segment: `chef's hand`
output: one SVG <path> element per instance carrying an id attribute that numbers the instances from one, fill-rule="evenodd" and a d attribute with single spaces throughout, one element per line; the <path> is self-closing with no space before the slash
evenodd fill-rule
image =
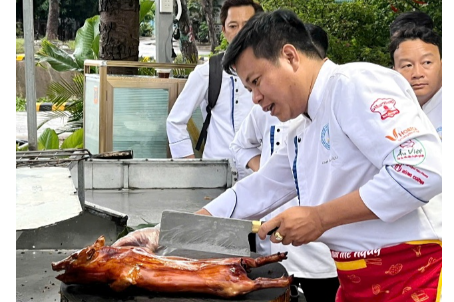
<path id="1" fill-rule="evenodd" d="M 322 235 L 324 231 L 320 217 L 316 207 L 296 206 L 285 210 L 285 211 L 262 224 L 259 230 L 258 235 L 263 241 L 266 237 L 267 233 L 277 227 L 277 230 L 270 236 L 270 240 L 275 243 L 282 243 L 285 245 L 291 244 L 297 246 L 314 241 Z M 282 241 L 276 240 L 276 232 L 283 237 Z"/>
<path id="2" fill-rule="evenodd" d="M 129 246 L 135 246 L 144 247 L 148 248 L 151 252 L 155 252 L 159 246 L 158 242 L 159 238 L 159 227 L 146 227 L 148 228 L 143 228 L 129 233 L 112 244 L 112 247 Z"/>

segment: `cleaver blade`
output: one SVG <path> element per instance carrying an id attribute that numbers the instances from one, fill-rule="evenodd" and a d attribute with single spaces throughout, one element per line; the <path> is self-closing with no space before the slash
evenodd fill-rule
<path id="1" fill-rule="evenodd" d="M 251 253 L 248 238 L 249 233 L 257 233 L 262 223 L 261 221 L 256 221 L 216 217 L 176 211 L 163 211 L 160 224 L 159 245 L 174 248 L 208 252 L 238 256 L 245 256 L 250 257 Z"/>

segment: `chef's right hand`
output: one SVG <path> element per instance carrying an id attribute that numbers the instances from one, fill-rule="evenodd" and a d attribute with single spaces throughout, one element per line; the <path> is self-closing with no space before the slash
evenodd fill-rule
<path id="1" fill-rule="evenodd" d="M 258 232 L 258 235 L 260 239 L 264 240 L 269 232 L 274 229 L 277 228 L 273 235 L 270 237 L 270 241 L 274 243 L 281 243 L 285 245 L 291 244 L 295 246 L 299 246 L 314 241 L 322 235 L 326 229 L 324 229 L 321 217 L 316 206 L 312 207 L 306 206 L 296 206 L 289 208 L 265 222 L 261 226 Z M 282 237 L 279 241 L 276 236 L 276 232 Z"/>
<path id="2" fill-rule="evenodd" d="M 131 246 L 135 246 L 144 247 L 148 248 L 151 252 L 155 252 L 159 246 L 158 242 L 159 240 L 159 227 L 146 227 L 148 228 L 143 228 L 129 233 L 125 236 L 119 239 L 111 245 L 112 247 Z"/>

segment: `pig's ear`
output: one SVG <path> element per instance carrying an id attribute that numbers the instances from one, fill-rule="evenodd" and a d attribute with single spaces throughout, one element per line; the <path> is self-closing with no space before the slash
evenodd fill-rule
<path id="1" fill-rule="evenodd" d="M 105 238 L 102 234 L 96 241 L 93 246 L 96 249 L 98 249 L 104 246 L 105 244 Z"/>

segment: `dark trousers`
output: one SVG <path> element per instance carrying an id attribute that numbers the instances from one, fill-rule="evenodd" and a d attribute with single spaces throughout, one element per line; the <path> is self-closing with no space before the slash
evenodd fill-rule
<path id="1" fill-rule="evenodd" d="M 334 302 L 337 291 L 339 287 L 339 282 L 337 277 L 333 278 L 319 279 L 294 278 L 291 288 L 291 302 L 301 302 L 305 300 L 303 299 L 299 299 L 299 295 L 304 295 L 304 297 L 307 302 Z M 297 289 L 298 285 L 303 290 L 304 294 L 301 294 Z"/>

